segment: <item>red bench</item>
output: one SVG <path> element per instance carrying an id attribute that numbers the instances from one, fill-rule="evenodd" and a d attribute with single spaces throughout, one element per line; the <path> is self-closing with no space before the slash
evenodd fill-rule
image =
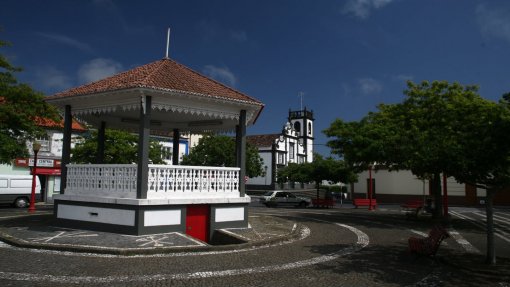
<path id="1" fill-rule="evenodd" d="M 372 207 L 372 208 L 376 208 L 377 205 L 376 200 L 377 199 L 369 199 L 355 198 L 357 199 L 353 199 L 353 203 L 356 209 L 357 208 L 360 206 L 367 206 L 371 205 Z M 371 204 L 370 203 L 371 200 Z"/>
<path id="2" fill-rule="evenodd" d="M 431 231 L 429 232 L 428 237 L 422 238 L 411 237 L 408 239 L 409 251 L 412 253 L 429 256 L 435 256 L 440 245 L 443 240 L 449 237 L 448 232 L 441 226 L 438 225 L 433 227 Z"/>
<path id="3" fill-rule="evenodd" d="M 312 205 L 315 207 L 325 207 L 330 208 L 328 207 L 333 207 L 335 203 L 334 199 L 312 199 Z"/>
<path id="4" fill-rule="evenodd" d="M 418 217 L 418 214 L 421 209 L 423 209 L 424 205 L 424 201 L 422 200 L 412 200 L 406 202 L 399 207 L 401 207 L 401 211 L 405 212 L 406 216 L 408 218 L 412 216 Z"/>

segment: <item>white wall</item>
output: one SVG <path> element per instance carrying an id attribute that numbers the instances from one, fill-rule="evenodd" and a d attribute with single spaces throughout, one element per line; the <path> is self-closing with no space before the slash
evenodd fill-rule
<path id="1" fill-rule="evenodd" d="M 248 179 L 247 184 L 260 185 L 267 185 L 271 184 L 272 164 L 271 157 L 272 159 L 272 153 L 268 152 L 264 152 L 266 153 L 259 153 L 259 155 L 262 159 L 263 160 L 263 164 L 262 168 L 264 169 L 265 166 L 267 166 L 267 172 L 265 176 L 261 176 Z"/>
<path id="2" fill-rule="evenodd" d="M 409 171 L 390 172 L 386 170 L 377 170 L 379 171 L 372 170 L 372 178 L 375 179 L 375 184 L 376 194 L 411 194 L 415 195 L 419 194 L 423 194 L 424 183 L 415 176 Z M 358 182 L 354 184 L 354 189 L 355 193 L 366 193 L 367 189 L 367 180 L 369 177 L 368 171 L 364 171 L 358 175 Z M 428 194 L 428 182 L 425 180 L 425 193 Z"/>
<path id="3" fill-rule="evenodd" d="M 376 194 L 405 195 L 429 195 L 429 184 L 428 180 L 423 181 L 419 179 L 407 170 L 396 171 L 380 170 L 376 171 L 372 170 L 372 176 L 375 180 L 375 189 Z M 447 177 L 447 191 L 449 196 L 465 196 L 465 185 L 457 182 L 453 177 Z M 366 193 L 367 189 L 367 180 L 369 176 L 368 170 L 361 173 L 359 173 L 358 182 L 354 184 L 354 189 L 355 193 Z M 478 196 L 485 196 L 483 189 L 477 189 Z"/>

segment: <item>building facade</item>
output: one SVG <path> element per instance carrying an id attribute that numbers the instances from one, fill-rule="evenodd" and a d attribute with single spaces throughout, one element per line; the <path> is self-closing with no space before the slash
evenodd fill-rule
<path id="1" fill-rule="evenodd" d="M 277 189 L 277 184 L 278 168 L 286 166 L 290 163 L 313 162 L 314 122 L 313 111 L 308 111 L 305 107 L 302 111 L 289 111 L 288 120 L 280 133 L 247 136 L 247 141 L 258 148 L 259 154 L 263 161 L 264 175 L 248 179 L 247 184 L 247 189 L 252 190 L 266 190 Z"/>
<path id="2" fill-rule="evenodd" d="M 378 203 L 393 203 L 400 204 L 409 200 L 420 200 L 428 198 L 432 198 L 429 181 L 420 179 L 413 175 L 411 171 L 407 170 L 393 171 L 383 168 L 377 168 L 372 171 L 372 197 L 376 199 Z M 453 177 L 447 177 L 447 191 L 449 204 L 453 205 L 472 206 L 482 205 L 485 203 L 486 191 L 487 190 L 470 185 L 458 183 Z M 351 198 L 369 198 L 369 171 L 364 171 L 358 175 L 358 182 L 350 184 L 350 194 Z M 510 205 L 510 191 L 507 189 L 496 194 L 494 201 L 494 205 Z"/>
<path id="3" fill-rule="evenodd" d="M 42 137 L 36 139 L 41 145 L 38 155 L 36 174 L 41 183 L 41 196 L 42 200 L 49 203 L 53 203 L 53 195 L 60 194 L 61 164 L 63 145 L 63 124 L 44 119 L 38 119 L 37 124 L 46 130 L 46 134 Z M 26 158 L 16 158 L 11 165 L 0 165 L 0 174 L 15 175 L 32 175 L 34 163 L 33 142 L 27 142 L 26 145 L 30 156 Z M 190 146 L 196 145 L 201 135 L 183 134 L 179 140 L 179 163 L 183 157 L 189 153 Z M 152 136 L 162 147 L 162 154 L 165 164 L 172 165 L 172 160 L 171 156 L 173 148 L 173 141 L 172 137 L 156 136 Z M 75 147 L 77 143 L 83 141 L 83 135 L 88 131 L 84 126 L 76 121 L 72 122 L 71 150 Z"/>

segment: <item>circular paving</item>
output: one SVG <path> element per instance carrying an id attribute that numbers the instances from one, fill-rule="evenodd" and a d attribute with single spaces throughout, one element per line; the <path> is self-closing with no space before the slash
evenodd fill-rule
<path id="1" fill-rule="evenodd" d="M 77 254 L 69 252 L 47 251 L 17 248 L 0 247 L 0 252 L 6 257 L 16 258 L 29 256 L 37 261 L 39 266 L 58 265 L 58 270 L 45 270 L 46 268 L 32 268 L 26 265 L 22 268 L 14 262 L 7 264 L 1 263 L 0 279 L 4 280 L 37 282 L 50 284 L 117 283 L 115 284 L 134 282 L 189 280 L 282 271 L 292 269 L 308 267 L 330 261 L 363 248 L 369 244 L 369 239 L 366 234 L 353 226 L 321 220 L 307 219 L 308 221 L 301 230 L 299 240 L 295 242 L 283 242 L 276 244 L 236 250 L 197 252 L 127 256 L 91 254 Z M 338 243 L 338 238 L 345 238 L 337 248 L 330 247 L 325 250 L 313 250 L 309 244 L 314 243 L 315 249 L 319 247 L 315 243 Z M 322 236 L 317 232 L 325 226 L 329 226 L 327 233 L 321 232 Z M 160 268 L 166 264 L 174 268 Z M 117 268 L 127 264 L 128 268 Z"/>

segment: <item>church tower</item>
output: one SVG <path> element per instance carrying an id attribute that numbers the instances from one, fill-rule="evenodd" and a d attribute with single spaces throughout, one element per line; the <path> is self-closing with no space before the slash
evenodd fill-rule
<path id="1" fill-rule="evenodd" d="M 313 124 L 314 122 L 313 111 L 308 111 L 305 106 L 304 110 L 297 111 L 293 111 L 289 110 L 289 115 L 288 120 L 291 124 L 294 130 L 298 132 L 298 137 L 299 141 L 303 144 L 305 152 L 306 158 L 306 162 L 313 162 L 313 147 L 314 135 L 313 137 L 314 128 Z"/>

